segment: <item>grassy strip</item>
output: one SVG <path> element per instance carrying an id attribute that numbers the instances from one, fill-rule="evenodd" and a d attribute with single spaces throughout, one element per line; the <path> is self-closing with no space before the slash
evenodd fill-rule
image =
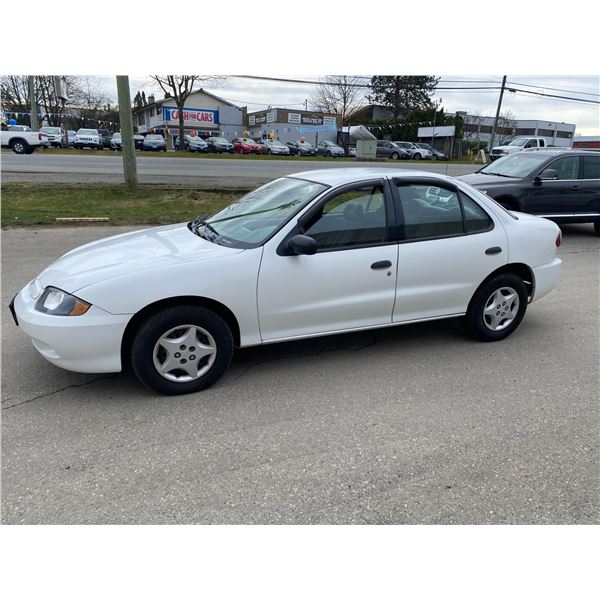
<path id="1" fill-rule="evenodd" d="M 57 224 L 56 217 L 80 218 L 85 217 L 109 217 L 108 224 L 151 224 L 174 223 L 190 220 L 201 214 L 215 212 L 243 194 L 244 190 L 225 190 L 201 189 L 182 186 L 141 186 L 137 193 L 127 193 L 121 185 L 84 185 L 7 183 L 2 186 L 2 197 L 1 220 L 2 226 L 14 226 L 48 224 Z"/>

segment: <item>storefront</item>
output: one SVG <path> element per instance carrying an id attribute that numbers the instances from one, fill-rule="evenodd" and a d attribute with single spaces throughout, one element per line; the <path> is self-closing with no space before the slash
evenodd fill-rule
<path id="1" fill-rule="evenodd" d="M 283 143 L 304 137 L 306 141 L 314 145 L 323 140 L 336 141 L 338 129 L 341 125 L 341 118 L 337 115 L 311 111 L 300 111 L 278 108 L 255 112 L 247 114 L 246 127 L 252 138 L 267 138 L 270 134 Z"/>
<path id="2" fill-rule="evenodd" d="M 211 136 L 221 136 L 230 140 L 243 134 L 246 109 L 235 105 L 203 90 L 199 90 L 190 95 L 186 100 L 183 114 L 185 131 L 187 135 L 206 137 Z M 179 134 L 179 111 L 172 98 L 156 100 L 150 95 L 148 104 L 133 110 L 134 123 L 139 133 L 143 134 L 152 132 L 161 133 L 167 137 L 168 145 L 172 145 L 173 138 Z"/>

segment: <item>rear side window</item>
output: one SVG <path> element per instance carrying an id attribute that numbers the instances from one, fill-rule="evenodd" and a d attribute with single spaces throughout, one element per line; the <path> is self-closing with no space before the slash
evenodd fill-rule
<path id="1" fill-rule="evenodd" d="M 485 211 L 475 202 L 463 194 L 443 188 L 422 184 L 398 184 L 397 188 L 404 221 L 404 239 L 411 240 L 446 237 L 487 231 L 493 227 L 493 221 Z"/>
<path id="2" fill-rule="evenodd" d="M 582 157 L 583 165 L 583 179 L 600 179 L 600 155 L 596 156 L 588 156 Z"/>

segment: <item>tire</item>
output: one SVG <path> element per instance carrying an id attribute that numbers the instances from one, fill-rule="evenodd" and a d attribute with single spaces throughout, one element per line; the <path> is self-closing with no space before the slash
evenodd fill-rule
<path id="1" fill-rule="evenodd" d="M 600 221 L 595 221 L 593 225 L 594 225 L 594 230 L 596 234 L 596 235 L 600 236 Z"/>
<path id="2" fill-rule="evenodd" d="M 25 141 L 20 139 L 16 139 L 11 144 L 11 148 L 15 154 L 28 154 L 29 144 Z"/>
<path id="3" fill-rule="evenodd" d="M 399 158 L 399 154 L 395 152 L 391 154 L 391 158 L 394 160 L 398 160 Z"/>
<path id="4" fill-rule="evenodd" d="M 333 153 L 330 151 L 328 151 L 327 154 L 327 156 L 332 158 L 333 157 Z"/>
<path id="5" fill-rule="evenodd" d="M 36 148 L 35 146 L 32 146 L 30 144 L 26 150 L 25 154 L 33 154 Z"/>
<path id="6" fill-rule="evenodd" d="M 432 155 L 432 160 L 438 160 L 438 159 L 437 155 L 433 154 Z"/>
<path id="7" fill-rule="evenodd" d="M 226 322 L 216 313 L 205 308 L 192 305 L 179 305 L 164 308 L 145 320 L 135 334 L 131 347 L 131 364 L 136 375 L 146 386 L 162 394 L 173 395 L 192 393 L 208 388 L 220 378 L 230 364 L 234 349 L 233 336 Z"/>
<path id="8" fill-rule="evenodd" d="M 272 153 L 271 149 L 268 149 L 267 151 L 267 155 L 272 155 Z"/>
<path id="9" fill-rule="evenodd" d="M 471 300 L 463 323 L 468 334 L 477 340 L 489 342 L 502 340 L 515 331 L 524 317 L 527 307 L 528 295 L 526 286 L 519 276 L 509 273 L 494 277 L 480 286 Z M 510 317 L 505 316 L 510 313 Z"/>
<path id="10" fill-rule="evenodd" d="M 420 153 L 416 153 L 413 155 L 413 159 L 416 160 L 420 160 L 422 157 Z"/>

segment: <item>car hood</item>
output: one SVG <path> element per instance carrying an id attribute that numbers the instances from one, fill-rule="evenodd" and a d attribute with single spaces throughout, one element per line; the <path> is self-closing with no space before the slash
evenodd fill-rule
<path id="1" fill-rule="evenodd" d="M 474 173 L 465 175 L 459 176 L 457 178 L 474 187 L 483 187 L 501 184 L 514 183 L 520 181 L 518 178 L 511 178 L 494 175 L 489 175 L 481 173 Z"/>
<path id="2" fill-rule="evenodd" d="M 194 263 L 239 253 L 241 249 L 231 248 L 212 243 L 192 233 L 188 228 L 186 223 L 151 228 L 110 237 L 78 247 L 64 255 L 44 270 L 38 278 L 42 286 L 52 285 L 71 293 L 98 282 L 130 274 L 177 265 L 187 262 Z"/>

